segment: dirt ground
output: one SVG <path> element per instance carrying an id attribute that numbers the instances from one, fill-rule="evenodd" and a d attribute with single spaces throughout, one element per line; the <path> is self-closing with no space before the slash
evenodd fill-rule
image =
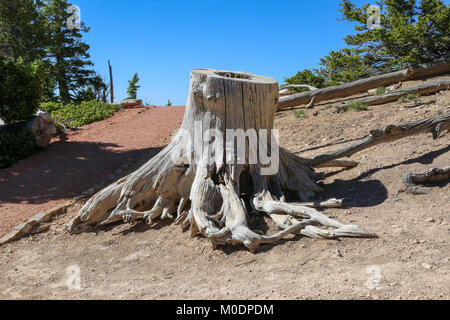
<path id="1" fill-rule="evenodd" d="M 48 149 L 21 161 L 8 169 L 0 170 L 0 237 L 12 230 L 16 226 L 26 221 L 35 214 L 49 209 L 79 195 L 84 191 L 106 180 L 126 163 L 130 163 L 146 155 L 155 156 L 168 141 L 168 137 L 172 131 L 179 127 L 184 113 L 184 107 L 148 107 L 122 110 L 106 120 L 87 125 L 82 130 L 69 134 L 66 141 L 62 141 L 58 138 L 53 139 Z"/>
<path id="2" fill-rule="evenodd" d="M 378 146 L 356 154 L 352 159 L 361 162 L 356 168 L 340 172 L 324 181 L 323 199 L 334 197 L 345 199 L 346 207 L 338 209 L 325 209 L 326 214 L 344 223 L 353 223 L 378 234 L 378 239 L 315 240 L 293 236 L 254 255 L 243 247 L 225 247 L 214 251 L 204 238 L 192 238 L 178 226 L 165 223 L 152 227 L 142 224 L 119 224 L 90 233 L 71 235 L 63 232 L 63 227 L 76 213 L 82 204 L 78 204 L 53 222 L 49 232 L 31 237 L 0 247 L 0 299 L 274 299 L 450 299 L 450 269 L 449 260 L 450 246 L 449 242 L 450 186 L 444 183 L 427 187 L 430 193 L 426 195 L 412 195 L 405 192 L 400 179 L 406 173 L 450 165 L 450 134 L 435 140 L 429 135 L 421 135 Z M 369 107 L 368 111 L 350 111 L 336 115 L 325 106 L 328 102 L 306 111 L 307 119 L 296 119 L 291 109 L 278 113 L 275 126 L 280 129 L 281 145 L 304 157 L 309 157 L 342 147 L 367 134 L 370 129 L 432 116 L 450 111 L 450 91 L 420 99 L 434 103 L 408 110 L 403 102 Z M 275 228 L 268 222 L 271 232 Z"/>

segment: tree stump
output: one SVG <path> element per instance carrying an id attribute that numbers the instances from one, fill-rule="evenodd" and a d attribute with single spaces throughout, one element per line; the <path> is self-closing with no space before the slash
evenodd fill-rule
<path id="1" fill-rule="evenodd" d="M 353 225 L 345 225 L 329 218 L 306 204 L 288 203 L 284 192 L 295 192 L 301 201 L 306 201 L 322 189 L 315 182 L 322 177 L 296 156 L 278 146 L 277 133 L 273 128 L 278 101 L 278 84 L 275 79 L 246 73 L 206 69 L 196 69 L 191 74 L 190 87 L 186 109 L 181 128 L 166 148 L 136 171 L 100 191 L 89 200 L 67 227 L 69 231 L 76 232 L 122 220 L 129 222 L 140 219 L 152 224 L 159 219 L 173 219 L 184 228 L 190 227 L 193 236 L 202 233 L 214 246 L 226 244 L 243 244 L 253 251 L 262 243 L 272 243 L 289 234 L 294 233 L 315 238 L 332 238 L 341 236 L 372 237 L 376 235 Z M 282 230 L 274 235 L 261 235 L 251 230 L 248 221 L 252 215 L 268 214 Z M 317 228 L 318 224 L 327 228 Z"/>

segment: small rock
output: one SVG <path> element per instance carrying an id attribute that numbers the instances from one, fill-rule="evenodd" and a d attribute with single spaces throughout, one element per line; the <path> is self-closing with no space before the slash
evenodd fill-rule
<path id="1" fill-rule="evenodd" d="M 316 111 L 313 113 L 313 116 L 317 116 L 319 113 L 320 112 Z"/>
<path id="2" fill-rule="evenodd" d="M 127 100 L 123 100 L 120 102 L 114 104 L 122 107 L 123 108 L 128 108 L 133 107 L 142 106 L 142 100 L 140 99 L 125 99 Z"/>
<path id="3" fill-rule="evenodd" d="M 343 257 L 342 252 L 341 254 L 340 250 L 337 249 L 335 252 L 338 257 Z"/>
<path id="4" fill-rule="evenodd" d="M 427 221 L 426 222 L 432 223 L 436 221 L 435 220 L 434 218 L 429 218 L 425 220 Z"/>
<path id="5" fill-rule="evenodd" d="M 432 265 L 425 262 L 426 263 L 422 263 L 422 267 L 423 267 L 428 270 L 430 270 L 434 267 Z"/>

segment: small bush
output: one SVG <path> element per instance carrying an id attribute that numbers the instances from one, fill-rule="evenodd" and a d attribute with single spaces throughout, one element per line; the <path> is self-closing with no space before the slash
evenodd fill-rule
<path id="1" fill-rule="evenodd" d="M 294 114 L 297 119 L 302 119 L 307 118 L 306 112 L 303 110 L 296 110 L 295 109 Z"/>
<path id="2" fill-rule="evenodd" d="M 46 112 L 50 114 L 54 113 L 53 112 L 58 110 L 62 108 L 63 105 L 61 103 L 55 102 L 45 102 L 40 104 L 40 108 L 41 110 Z"/>
<path id="3" fill-rule="evenodd" d="M 22 124 L 15 125 L 5 126 L 0 129 L 0 169 L 9 167 L 18 161 L 26 158 L 40 149 L 36 143 L 35 138 L 32 132 Z"/>
<path id="4" fill-rule="evenodd" d="M 376 90 L 376 95 L 380 95 L 386 93 L 386 87 L 384 86 L 380 86 L 382 87 L 378 87 Z"/>
<path id="5" fill-rule="evenodd" d="M 416 93 L 412 94 L 408 94 L 407 98 L 410 102 L 411 101 L 417 102 L 419 99 L 420 95 Z"/>
<path id="6" fill-rule="evenodd" d="M 411 101 L 415 102 L 419 101 L 420 95 L 416 93 L 412 93 L 414 94 L 410 94 L 400 97 L 398 101 L 398 102 L 403 103 L 407 102 L 411 102 Z"/>
<path id="7" fill-rule="evenodd" d="M 35 113 L 39 105 L 40 97 L 42 86 L 42 79 L 40 69 L 40 64 L 37 62 L 32 64 L 26 63 L 20 58 L 16 61 L 8 58 L 0 58 L 0 118 L 6 123 L 11 123 L 26 120 L 32 117 Z"/>
<path id="8" fill-rule="evenodd" d="M 100 102 L 96 100 L 83 102 L 77 105 L 72 104 L 64 105 L 52 102 L 41 104 L 41 109 L 50 114 L 52 118 L 57 119 L 64 123 L 67 123 L 72 126 L 80 126 L 106 119 L 112 115 L 120 109 L 120 106 Z"/>
<path id="9" fill-rule="evenodd" d="M 368 105 L 358 100 L 353 100 L 349 105 L 349 109 L 356 110 L 354 111 L 359 111 L 368 110 Z"/>
<path id="10" fill-rule="evenodd" d="M 325 109 L 329 109 L 333 107 L 333 105 L 331 104 L 327 104 L 325 107 Z"/>

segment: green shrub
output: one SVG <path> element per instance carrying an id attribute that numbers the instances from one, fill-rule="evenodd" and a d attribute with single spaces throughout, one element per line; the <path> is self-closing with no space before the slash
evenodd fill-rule
<path id="1" fill-rule="evenodd" d="M 416 93 L 412 93 L 414 94 L 410 94 L 400 97 L 398 101 L 398 102 L 402 103 L 414 101 L 415 102 L 419 101 L 419 99 L 420 95 Z"/>
<path id="2" fill-rule="evenodd" d="M 307 84 L 317 88 L 324 88 L 326 80 L 325 78 L 318 69 L 306 69 L 289 78 L 285 78 L 286 85 Z M 296 93 L 306 91 L 309 89 L 305 88 L 288 88 L 289 92 Z"/>
<path id="3" fill-rule="evenodd" d="M 417 102 L 419 99 L 420 95 L 416 93 L 412 93 L 414 94 L 408 94 L 407 98 L 410 102 L 411 101 Z"/>
<path id="4" fill-rule="evenodd" d="M 40 109 L 50 114 L 62 108 L 63 104 L 62 103 L 54 102 L 45 102 L 40 104 Z"/>
<path id="5" fill-rule="evenodd" d="M 380 95 L 386 93 L 386 87 L 384 86 L 380 86 L 382 87 L 378 87 L 376 90 L 376 95 Z"/>
<path id="6" fill-rule="evenodd" d="M 353 100 L 349 105 L 349 109 L 356 110 L 354 111 L 359 111 L 368 110 L 368 105 L 358 100 Z"/>
<path id="7" fill-rule="evenodd" d="M 83 102 L 77 105 L 73 104 L 64 105 L 50 102 L 41 104 L 41 109 L 50 114 L 52 118 L 57 119 L 72 126 L 80 126 L 106 119 L 112 115 L 120 109 L 120 106 L 100 102 L 96 100 Z"/>
<path id="8" fill-rule="evenodd" d="M 327 104 L 325 107 L 325 109 L 329 109 L 333 107 L 333 105 L 331 104 Z"/>
<path id="9" fill-rule="evenodd" d="M 20 160 L 26 158 L 40 149 L 36 143 L 35 138 L 32 132 L 22 124 L 15 124 L 13 125 L 5 126 L 0 129 L 0 169 L 9 167 Z"/>
<path id="10" fill-rule="evenodd" d="M 29 119 L 35 114 L 39 105 L 42 84 L 42 80 L 40 70 L 40 64 L 36 62 L 32 64 L 26 63 L 20 58 L 16 61 L 8 58 L 0 58 L 0 118 L 6 123 L 11 123 Z"/>
<path id="11" fill-rule="evenodd" d="M 307 118 L 306 112 L 303 110 L 296 110 L 295 109 L 294 114 L 297 119 L 302 119 Z"/>

